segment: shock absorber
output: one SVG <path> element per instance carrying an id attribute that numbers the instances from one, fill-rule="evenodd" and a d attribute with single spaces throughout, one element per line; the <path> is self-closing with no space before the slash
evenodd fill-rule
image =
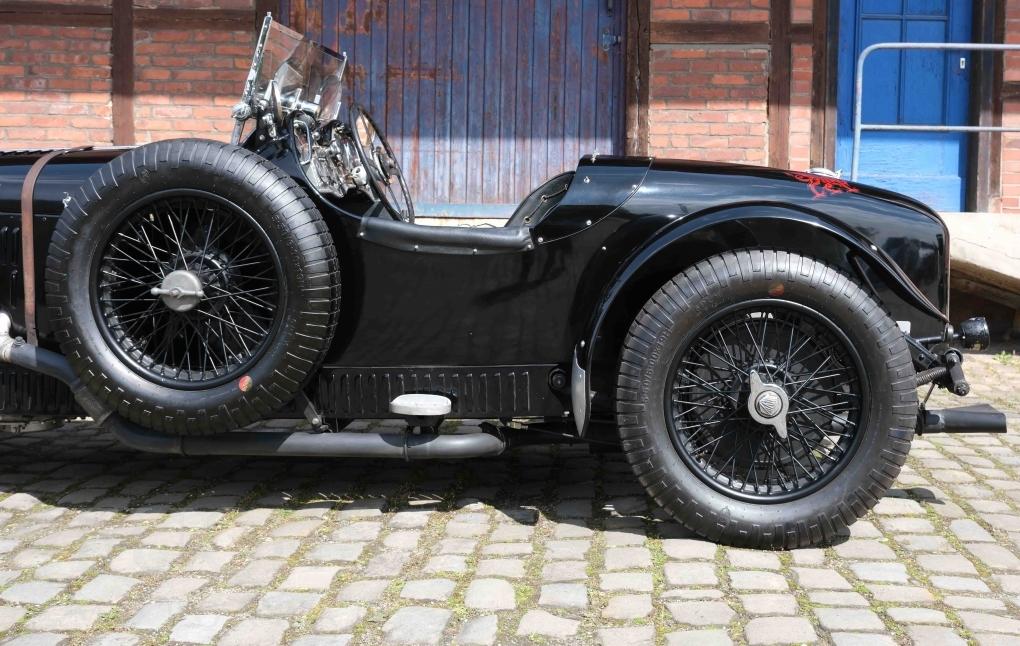
<path id="1" fill-rule="evenodd" d="M 915 378 L 917 387 L 925 385 L 942 378 L 948 373 L 948 369 L 943 366 L 938 366 L 916 373 Z"/>
<path id="2" fill-rule="evenodd" d="M 959 396 L 966 396 L 971 390 L 962 368 L 963 357 L 957 349 L 949 348 L 944 351 L 940 358 L 940 365 L 929 368 L 916 373 L 915 380 L 917 387 L 937 381 L 941 381 L 943 385 Z"/>

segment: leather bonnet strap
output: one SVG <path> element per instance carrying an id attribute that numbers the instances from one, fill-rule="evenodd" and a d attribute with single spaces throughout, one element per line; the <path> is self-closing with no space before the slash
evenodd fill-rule
<path id="1" fill-rule="evenodd" d="M 92 145 L 72 148 L 53 150 L 40 157 L 31 167 L 24 180 L 21 193 L 21 230 L 23 283 L 26 332 L 28 343 L 38 345 L 36 326 L 36 289 L 34 235 L 34 218 L 33 205 L 35 185 L 46 164 L 56 157 L 66 153 L 92 149 Z"/>

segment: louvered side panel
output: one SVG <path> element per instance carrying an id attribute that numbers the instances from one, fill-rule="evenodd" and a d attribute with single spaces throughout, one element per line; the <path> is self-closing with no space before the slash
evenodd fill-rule
<path id="1" fill-rule="evenodd" d="M 0 303 L 11 305 L 8 311 L 16 318 L 18 322 L 22 324 L 24 298 L 23 279 L 21 268 L 21 226 L 13 225 L 0 226 Z"/>
<path id="2" fill-rule="evenodd" d="M 395 368 L 322 368 L 317 385 L 317 404 L 325 416 L 342 418 L 390 418 L 389 402 L 397 396 L 407 393 L 428 393 L 446 395 L 453 403 L 451 418 L 541 417 L 562 415 L 565 403 L 548 387 L 549 373 L 556 368 L 552 365 L 530 366 Z"/>
<path id="3" fill-rule="evenodd" d="M 72 416 L 81 414 L 70 389 L 58 380 L 14 366 L 0 366 L 0 414 L 5 415 L 34 416 L 52 415 L 57 416 Z"/>
<path id="4" fill-rule="evenodd" d="M 21 230 L 19 226 L 15 225 L 0 226 L 0 265 L 7 267 L 18 267 L 21 261 Z"/>

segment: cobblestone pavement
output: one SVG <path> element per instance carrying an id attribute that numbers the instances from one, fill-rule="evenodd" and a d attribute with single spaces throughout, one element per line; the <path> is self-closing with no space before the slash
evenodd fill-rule
<path id="1" fill-rule="evenodd" d="M 779 553 L 729 549 L 692 538 L 657 513 L 619 455 L 592 456 L 582 447 L 533 448 L 500 459 L 457 463 L 415 463 L 326 460 L 161 457 L 122 450 L 108 435 L 81 427 L 0 437 L 0 633 L 9 644 L 84 644 L 217 643 L 222 645 L 385 643 L 516 643 L 697 644 L 819 642 L 842 644 L 995 644 L 1020 642 L 1020 392 L 1020 357 L 971 355 L 967 362 L 977 401 L 989 401 L 1011 412 L 1012 436 L 932 436 L 918 440 L 895 489 L 846 539 L 830 547 Z"/>

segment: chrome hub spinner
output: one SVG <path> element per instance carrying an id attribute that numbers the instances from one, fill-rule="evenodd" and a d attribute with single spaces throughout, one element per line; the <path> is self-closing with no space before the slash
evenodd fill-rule
<path id="1" fill-rule="evenodd" d="M 787 437 L 786 416 L 789 406 L 789 397 L 783 388 L 776 384 L 764 382 L 756 370 L 751 370 L 749 374 L 750 388 L 750 395 L 748 399 L 748 409 L 752 419 L 761 424 L 772 426 L 780 438 L 785 440 Z"/>
<path id="2" fill-rule="evenodd" d="M 178 312 L 186 312 L 195 307 L 205 296 L 201 279 L 194 272 L 187 270 L 175 270 L 164 277 L 160 287 L 154 287 L 149 291 L 152 295 L 161 297 L 164 304 L 172 310 Z"/>

